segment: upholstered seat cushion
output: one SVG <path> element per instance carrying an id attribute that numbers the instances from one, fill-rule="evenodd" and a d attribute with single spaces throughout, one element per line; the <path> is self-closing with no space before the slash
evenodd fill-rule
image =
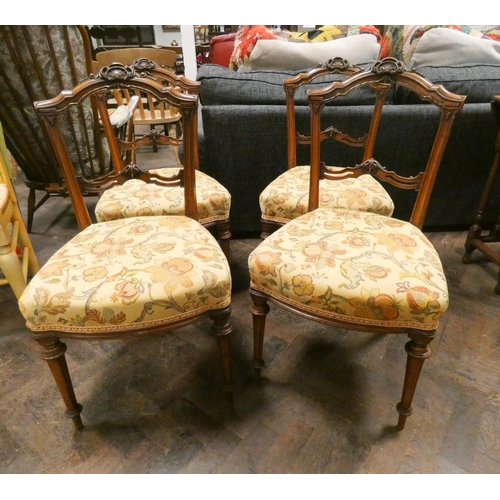
<path id="1" fill-rule="evenodd" d="M 252 288 L 266 293 L 301 310 L 336 320 L 377 326 L 431 330 L 436 328 L 440 317 L 448 308 L 448 295 L 446 279 L 437 252 L 423 233 L 410 223 L 379 215 L 355 210 L 319 208 L 288 223 L 262 242 L 249 256 L 249 265 Z"/>
<path id="2" fill-rule="evenodd" d="M 95 210 L 97 221 L 101 222 L 138 216 L 149 215 L 184 215 L 184 197 L 183 188 L 179 187 L 170 188 L 146 183 L 138 179 L 133 179 L 120 186 L 116 186 L 104 192 L 97 203 Z M 199 222 L 203 223 L 228 219 L 230 210 L 231 197 L 229 192 L 216 180 L 200 171 L 196 171 L 196 184 L 198 215 Z M 152 171 L 169 177 L 175 175 L 179 169 L 166 168 Z"/>
<path id="3" fill-rule="evenodd" d="M 392 215 L 394 208 L 393 200 L 379 182 L 370 175 L 366 174 L 359 177 L 336 181 L 320 180 L 320 194 L 319 201 L 320 207 L 337 208 L 345 208 L 366 211 L 388 216 Z M 281 223 L 285 223 L 302 215 L 307 212 L 309 187 L 310 166 L 298 166 L 284 172 L 264 189 L 260 195 L 259 201 L 263 219 Z"/>
<path id="4" fill-rule="evenodd" d="M 19 300 L 20 309 L 32 331 L 58 331 L 85 334 L 116 332 L 123 328 L 127 331 L 171 323 L 213 309 L 230 305 L 231 279 L 228 263 L 219 245 L 210 233 L 197 222 L 184 216 L 148 216 L 95 224 L 86 228 L 55 253 L 33 278 Z"/>

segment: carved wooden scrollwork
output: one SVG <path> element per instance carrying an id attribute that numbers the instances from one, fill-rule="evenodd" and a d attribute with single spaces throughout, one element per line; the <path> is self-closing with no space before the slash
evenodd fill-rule
<path id="1" fill-rule="evenodd" d="M 388 74 L 395 74 L 404 73 L 406 70 L 404 63 L 395 58 L 391 57 L 388 57 L 381 60 L 375 62 L 372 68 L 372 72 L 379 75 Z"/>
<path id="2" fill-rule="evenodd" d="M 138 72 L 150 71 L 154 69 L 159 66 L 153 61 L 145 58 L 140 58 L 133 63 L 133 68 Z"/>
<path id="3" fill-rule="evenodd" d="M 349 63 L 346 59 L 340 57 L 336 57 L 334 58 L 329 60 L 322 66 L 333 71 L 337 73 L 338 72 L 344 72 L 350 68 L 350 64 Z"/>
<path id="4" fill-rule="evenodd" d="M 98 77 L 110 81 L 121 79 L 127 80 L 136 77 L 137 75 L 133 67 L 124 65 L 120 63 L 113 63 L 100 69 Z"/>
<path id="5" fill-rule="evenodd" d="M 367 174 L 374 175 L 380 170 L 386 171 L 386 168 L 380 164 L 380 163 L 376 160 L 372 158 L 367 160 L 358 166 L 363 170 L 363 172 Z"/>

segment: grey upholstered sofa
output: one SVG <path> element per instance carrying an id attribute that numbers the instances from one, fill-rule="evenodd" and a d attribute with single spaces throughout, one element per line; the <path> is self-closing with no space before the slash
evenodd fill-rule
<path id="1" fill-rule="evenodd" d="M 300 71 L 264 71 L 236 72 L 221 66 L 206 64 L 199 67 L 197 79 L 201 82 L 200 96 L 203 137 L 201 169 L 221 182 L 232 193 L 231 231 L 235 234 L 260 232 L 260 213 L 258 197 L 264 187 L 286 169 L 287 144 L 285 98 L 282 81 Z M 467 65 L 419 67 L 418 71 L 433 82 L 442 84 L 451 92 L 467 95 L 466 103 L 454 126 L 440 169 L 426 219 L 425 228 L 429 230 L 438 228 L 463 229 L 471 225 L 492 162 L 494 151 L 495 124 L 490 108 L 491 97 L 500 93 L 500 65 L 476 64 Z M 386 107 L 389 133 L 380 139 L 375 155 L 378 160 L 406 174 L 413 172 L 412 168 L 424 149 L 429 147 L 427 128 L 430 107 L 415 100 L 413 96 L 401 91 L 391 97 L 391 106 Z M 337 128 L 360 134 L 367 130 L 367 122 L 371 115 L 371 107 L 351 99 L 345 105 L 333 106 L 329 109 Z M 350 153 L 334 149 L 327 151 L 325 160 L 330 164 L 348 164 L 360 160 Z M 396 206 L 395 217 L 408 217 L 411 204 L 404 192 L 392 193 Z M 309 117 L 305 91 L 298 98 L 297 120 L 303 130 L 307 130 Z M 305 147 L 298 147 L 298 164 L 309 164 L 309 150 Z M 496 209 L 500 207 L 500 184 L 495 190 Z"/>

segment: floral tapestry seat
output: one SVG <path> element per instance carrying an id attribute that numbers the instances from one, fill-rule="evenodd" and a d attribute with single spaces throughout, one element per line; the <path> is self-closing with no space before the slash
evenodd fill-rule
<path id="1" fill-rule="evenodd" d="M 320 192 L 319 201 L 320 207 L 329 208 L 342 208 L 366 211 L 376 213 L 387 216 L 391 216 L 394 210 L 394 204 L 390 196 L 381 184 L 370 175 L 366 174 L 357 178 L 346 179 L 334 181 L 324 179 L 320 181 Z M 306 213 L 308 205 L 310 166 L 297 166 L 286 171 L 269 184 L 261 193 L 259 200 L 263 220 L 269 221 L 280 224 L 284 224 Z M 338 170 L 334 166 L 332 170 Z"/>
<path id="2" fill-rule="evenodd" d="M 433 330 L 437 327 L 440 316 L 448 309 L 447 284 L 439 257 L 432 245 L 423 233 L 411 223 L 358 210 L 320 208 L 285 225 L 260 244 L 249 257 L 252 289 L 264 292 L 308 313 L 317 313 L 343 322 L 376 326 Z"/>
<path id="3" fill-rule="evenodd" d="M 97 221 L 101 222 L 145 215 L 184 215 L 184 195 L 182 186 L 168 187 L 147 183 L 138 179 L 132 179 L 119 186 L 114 187 L 104 192 L 97 203 L 95 209 Z M 229 219 L 231 199 L 230 193 L 217 181 L 203 172 L 196 170 L 196 184 L 198 220 L 201 224 L 206 224 L 211 222 L 224 221 Z M 170 168 L 151 170 L 160 175 L 171 176 L 178 173 L 180 169 Z"/>

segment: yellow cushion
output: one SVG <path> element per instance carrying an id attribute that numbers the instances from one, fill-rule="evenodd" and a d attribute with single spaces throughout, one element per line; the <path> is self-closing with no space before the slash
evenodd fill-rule
<path id="1" fill-rule="evenodd" d="M 147 216 L 94 224 L 85 229 L 55 253 L 33 278 L 19 300 L 20 309 L 32 331 L 60 331 L 87 334 L 136 329 L 165 324 L 192 316 L 207 310 L 223 307 L 230 304 L 231 280 L 228 263 L 217 242 L 208 231 L 195 221 L 184 216 L 167 216 L 151 217 Z"/>
<path id="2" fill-rule="evenodd" d="M 96 205 L 95 212 L 97 221 L 101 222 L 138 216 L 177 215 L 184 215 L 184 199 L 183 188 L 179 187 L 169 188 L 153 184 L 149 184 L 137 179 L 133 179 L 120 186 L 116 186 L 103 193 Z M 229 217 L 231 197 L 228 191 L 216 180 L 200 171 L 196 171 L 196 185 L 198 214 L 199 222 L 203 223 L 228 219 Z M 167 176 L 171 176 L 177 173 L 179 169 L 166 168 L 154 170 L 152 172 L 163 173 Z"/>
<path id="3" fill-rule="evenodd" d="M 366 174 L 356 178 L 347 179 L 336 181 L 320 180 L 319 207 L 338 208 L 346 208 L 376 213 L 388 216 L 392 215 L 395 206 L 389 195 L 379 182 L 370 175 Z M 285 223 L 306 213 L 308 204 L 310 166 L 298 166 L 286 171 L 266 187 L 259 197 L 259 201 L 263 219 L 281 223 Z"/>
<path id="4" fill-rule="evenodd" d="M 306 312 L 311 312 L 342 321 L 389 327 L 408 327 L 426 330 L 436 329 L 440 317 L 448 308 L 448 294 L 446 281 L 438 254 L 423 233 L 410 223 L 383 216 L 355 210 L 320 208 L 290 222 L 262 242 L 249 256 L 251 287 L 290 304 Z"/>

